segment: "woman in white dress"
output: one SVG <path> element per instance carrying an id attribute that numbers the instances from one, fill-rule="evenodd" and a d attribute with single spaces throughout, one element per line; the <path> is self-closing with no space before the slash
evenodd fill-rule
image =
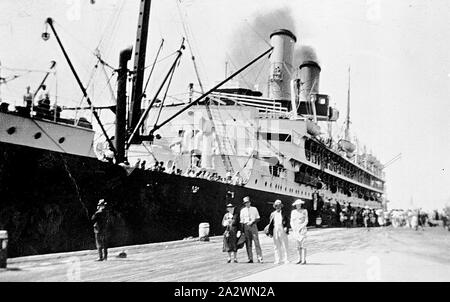
<path id="1" fill-rule="evenodd" d="M 296 264 L 306 264 L 306 249 L 304 245 L 306 240 L 308 219 L 308 213 L 306 209 L 302 209 L 302 204 L 304 204 L 304 200 L 298 199 L 292 204 L 295 208 L 291 213 L 290 223 L 293 231 L 293 235 L 297 243 L 297 248 L 299 255 L 299 260 Z"/>

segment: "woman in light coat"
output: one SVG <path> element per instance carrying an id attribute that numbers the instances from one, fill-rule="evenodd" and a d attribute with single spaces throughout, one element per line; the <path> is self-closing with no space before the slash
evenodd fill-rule
<path id="1" fill-rule="evenodd" d="M 304 246 L 307 234 L 308 215 L 308 211 L 302 208 L 304 201 L 298 198 L 292 205 L 296 208 L 292 210 L 291 215 L 290 222 L 293 234 L 294 237 L 297 243 L 297 248 L 299 255 L 299 259 L 297 264 L 306 264 L 306 250 L 305 246 Z"/>

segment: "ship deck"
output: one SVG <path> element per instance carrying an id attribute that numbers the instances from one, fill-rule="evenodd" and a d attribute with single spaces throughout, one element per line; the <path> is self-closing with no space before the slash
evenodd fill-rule
<path id="1" fill-rule="evenodd" d="M 260 239 L 265 260 L 263 264 L 247 264 L 245 248 L 238 252 L 239 263 L 226 264 L 226 254 L 221 251 L 222 236 L 211 237 L 209 242 L 201 242 L 195 239 L 115 248 L 110 249 L 108 262 L 96 262 L 96 250 L 91 250 L 15 258 L 8 259 L 8 269 L 0 269 L 0 281 L 163 281 L 345 281 L 450 281 L 450 257 L 447 252 L 450 247 L 449 232 L 440 227 L 416 231 L 410 229 L 386 227 L 367 230 L 361 228 L 349 229 L 311 229 L 308 233 L 307 245 L 308 249 L 308 265 L 302 266 L 293 264 L 281 265 L 274 265 L 272 240 L 261 233 Z M 293 239 L 290 238 L 289 260 L 293 263 L 296 259 Z M 117 258 L 118 253 L 124 250 L 128 253 L 127 258 Z"/>

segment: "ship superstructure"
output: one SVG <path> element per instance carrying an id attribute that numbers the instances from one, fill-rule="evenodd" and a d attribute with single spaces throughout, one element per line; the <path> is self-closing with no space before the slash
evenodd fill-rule
<path id="1" fill-rule="evenodd" d="M 130 147 L 128 155 L 131 164 L 138 159 L 153 162 L 155 157 L 169 164 L 166 169 L 186 171 L 192 170 L 210 175 L 216 174 L 225 181 L 231 177 L 246 187 L 267 192 L 276 192 L 291 198 L 312 199 L 315 192 L 331 203 L 350 203 L 354 206 L 381 207 L 384 190 L 384 177 L 381 165 L 373 155 L 356 153 L 355 145 L 350 141 L 347 128 L 345 137 L 336 143 L 322 135 L 320 122 L 336 122 L 340 113 L 329 105 L 329 96 L 318 92 L 321 68 L 317 62 L 307 60 L 296 67 L 292 66 L 294 45 L 297 39 L 291 31 L 282 29 L 273 32 L 270 37 L 273 50 L 270 56 L 269 95 L 264 98 L 260 92 L 242 88 L 230 87 L 220 88 L 213 92 L 203 104 L 193 106 L 154 133 L 158 138 L 149 143 L 142 141 Z M 142 129 L 142 134 L 148 133 L 158 120 L 164 120 L 174 115 L 190 101 L 184 103 L 159 105 L 151 109 Z M 147 156 L 150 148 L 152 155 Z"/>

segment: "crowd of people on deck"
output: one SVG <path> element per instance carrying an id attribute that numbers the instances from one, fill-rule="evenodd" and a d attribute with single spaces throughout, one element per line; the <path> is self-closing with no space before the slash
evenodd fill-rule
<path id="1" fill-rule="evenodd" d="M 147 164 L 145 160 L 138 159 L 132 168 L 127 161 L 118 165 L 120 165 L 126 168 L 133 169 L 137 168 L 139 169 L 160 172 L 188 177 L 205 179 L 207 180 L 220 182 L 240 186 L 245 184 L 245 180 L 238 171 L 233 174 L 230 172 L 226 173 L 225 177 L 220 176 L 217 172 L 208 171 L 207 169 L 198 167 L 194 165 L 190 167 L 183 172 L 183 170 L 176 167 L 175 163 L 170 163 L 165 164 L 164 161 L 155 161 L 153 165 L 147 167 Z"/>

